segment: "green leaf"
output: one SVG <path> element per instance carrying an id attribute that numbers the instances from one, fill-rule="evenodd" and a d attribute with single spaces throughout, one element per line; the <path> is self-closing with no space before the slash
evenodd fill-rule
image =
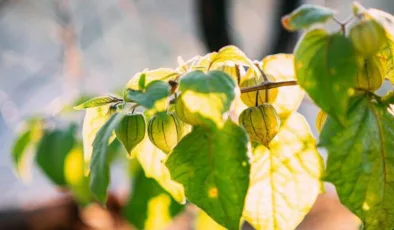
<path id="1" fill-rule="evenodd" d="M 75 110 L 81 110 L 89 108 L 92 108 L 105 105 L 112 103 L 124 101 L 122 99 L 111 96 L 99 96 L 101 97 L 96 97 L 85 102 L 79 105 L 74 107 Z"/>
<path id="2" fill-rule="evenodd" d="M 228 120 L 222 130 L 208 129 L 198 126 L 181 140 L 167 159 L 166 164 L 170 171 L 172 178 L 184 186 L 187 199 L 202 209 L 217 222 L 229 229 L 239 229 L 246 194 L 249 184 L 249 174 L 250 168 L 247 152 L 248 137 L 244 130 Z"/>
<path id="3" fill-rule="evenodd" d="M 46 131 L 43 137 L 38 146 L 37 150 L 36 161 L 39 166 L 49 179 L 50 179 L 56 184 L 62 186 L 66 186 L 67 184 L 65 176 L 65 162 L 68 155 L 75 145 L 76 141 L 74 135 L 76 129 L 76 125 L 71 125 L 68 129 L 64 130 L 59 129 L 50 131 Z"/>
<path id="4" fill-rule="evenodd" d="M 332 9 L 315 5 L 304 4 L 289 14 L 282 18 L 282 24 L 287 30 L 292 31 L 308 28 L 316 24 L 323 23 L 330 19 L 334 17 L 335 11 Z"/>
<path id="5" fill-rule="evenodd" d="M 139 78 L 139 83 L 138 81 L 139 86 L 139 90 L 142 91 L 146 90 L 145 89 L 146 83 L 146 75 L 144 72 Z"/>
<path id="6" fill-rule="evenodd" d="M 26 159 L 24 157 L 31 142 L 31 132 L 30 130 L 26 130 L 26 131 L 20 134 L 17 138 L 12 149 L 12 152 L 13 162 L 17 172 L 20 175 L 24 174 L 24 164 L 26 163 L 22 162 Z"/>
<path id="7" fill-rule="evenodd" d="M 125 100 L 126 101 L 136 102 L 137 103 L 152 111 L 152 114 L 165 111 L 167 109 L 169 102 L 168 98 L 170 95 L 170 88 L 169 84 L 163 81 L 153 81 L 148 84 L 144 92 L 130 89 L 127 89 Z"/>
<path id="8" fill-rule="evenodd" d="M 355 53 L 352 45 L 349 39 L 338 33 L 329 35 L 326 30 L 316 29 L 305 34 L 295 48 L 295 70 L 299 85 L 306 90 L 309 95 L 320 108 L 336 119 L 343 123 L 345 122 L 345 115 L 350 97 L 354 91 L 351 87 L 355 86 L 357 73 L 361 59 Z"/>
<path id="9" fill-rule="evenodd" d="M 131 191 L 131 198 L 127 203 L 123 209 L 123 214 L 129 222 L 139 229 L 151 230 L 162 229 L 166 229 L 171 222 L 173 217 L 180 213 L 184 208 L 184 206 L 179 204 L 153 179 L 147 178 L 142 170 L 140 169 L 137 175 Z"/>
<path id="10" fill-rule="evenodd" d="M 366 229 L 394 229 L 394 165 L 393 161 L 394 157 L 394 112 L 391 108 L 374 101 L 368 96 L 362 95 L 352 99 L 348 112 L 349 120 L 345 127 L 328 117 L 320 137 L 320 145 L 324 147 L 328 150 L 328 154 L 326 174 L 326 180 L 334 184 L 342 204 L 346 206 L 363 221 Z"/>
<path id="11" fill-rule="evenodd" d="M 381 103 L 388 104 L 393 104 L 394 106 L 394 90 L 387 92 L 387 94 L 386 95 L 382 97 L 381 101 L 383 102 Z"/>
<path id="12" fill-rule="evenodd" d="M 105 203 L 107 196 L 107 190 L 109 183 L 109 157 L 107 153 L 109 143 L 110 139 L 113 134 L 114 130 L 125 115 L 124 113 L 116 113 L 109 118 L 107 122 L 99 129 L 93 143 L 93 151 L 92 158 L 90 166 L 90 188 L 95 196 L 101 203 Z"/>
<path id="13" fill-rule="evenodd" d="M 89 166 L 93 150 L 93 142 L 99 129 L 101 128 L 110 117 L 109 109 L 110 109 L 108 105 L 103 106 L 87 109 L 85 115 L 83 123 L 82 131 L 83 147 L 85 166 L 85 173 L 88 174 L 89 170 Z M 110 139 L 111 143 L 115 138 L 115 134 L 114 132 Z"/>
<path id="14" fill-rule="evenodd" d="M 211 71 L 207 73 L 200 71 L 193 71 L 181 78 L 179 89 L 182 93 L 178 99 L 182 105 L 182 109 L 181 114 L 178 113 L 181 119 L 185 116 L 195 116 L 197 119 L 199 124 L 206 124 L 218 127 L 222 127 L 226 118 L 222 115 L 228 111 L 235 97 L 235 83 L 227 74 L 221 71 Z"/>
<path id="15" fill-rule="evenodd" d="M 36 147 L 38 143 L 41 139 L 43 134 L 43 123 L 41 118 L 30 118 L 26 123 L 24 129 L 16 139 L 13 145 L 12 150 L 12 157 L 15 170 L 18 175 L 23 180 L 28 182 L 31 178 L 30 172 L 31 160 L 32 160 L 31 156 Z"/>
<path id="16" fill-rule="evenodd" d="M 243 215 L 248 222 L 256 229 L 272 230 L 281 229 L 295 229 L 305 216 L 311 209 L 321 189 L 322 185 L 320 178 L 323 171 L 323 161 L 316 148 L 315 141 L 308 125 L 304 117 L 297 113 L 293 113 L 282 126 L 278 134 L 270 144 L 268 148 L 262 145 L 255 146 L 253 153 L 254 158 L 251 164 L 250 185 L 247 196 Z"/>

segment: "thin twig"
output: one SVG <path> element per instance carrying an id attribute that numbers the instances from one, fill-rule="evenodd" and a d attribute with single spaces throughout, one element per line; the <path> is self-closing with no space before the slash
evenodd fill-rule
<path id="1" fill-rule="evenodd" d="M 255 86 L 248 87 L 242 88 L 241 89 L 241 93 L 245 93 L 260 90 L 269 89 L 281 87 L 288 86 L 292 86 L 297 85 L 297 81 L 282 81 L 278 82 L 263 82 L 262 84 Z"/>

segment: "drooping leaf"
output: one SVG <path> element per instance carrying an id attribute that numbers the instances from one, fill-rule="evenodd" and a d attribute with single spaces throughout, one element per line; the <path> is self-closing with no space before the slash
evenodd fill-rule
<path id="1" fill-rule="evenodd" d="M 353 92 L 351 88 L 355 86 L 358 67 L 359 67 L 361 59 L 355 53 L 352 45 L 349 39 L 338 33 L 329 35 L 326 30 L 316 29 L 306 33 L 297 45 L 295 49 L 295 70 L 298 82 L 301 87 L 306 90 L 309 95 L 320 108 L 336 119 L 343 123 L 345 122 L 345 115 L 349 99 Z"/>
<path id="2" fill-rule="evenodd" d="M 169 84 L 163 81 L 151 81 L 146 87 L 145 91 L 143 91 L 128 89 L 125 95 L 125 101 L 130 101 L 135 102 L 139 104 L 152 111 L 151 113 L 153 114 L 157 112 L 162 112 L 166 110 L 168 106 L 169 102 L 168 98 L 170 95 L 170 88 Z"/>
<path id="3" fill-rule="evenodd" d="M 12 157 L 15 170 L 18 175 L 22 180 L 27 181 L 30 179 L 30 168 L 32 159 L 33 151 L 42 137 L 43 133 L 43 123 L 41 118 L 32 118 L 26 122 L 23 132 L 17 137 L 13 145 L 12 150 Z"/>
<path id="4" fill-rule="evenodd" d="M 182 93 L 178 99 L 182 105 L 182 111 L 177 111 L 181 119 L 186 116 L 195 116 L 198 124 L 213 125 L 219 127 L 223 125 L 226 118 L 222 115 L 229 110 L 232 102 L 235 97 L 235 83 L 224 72 L 218 71 L 211 71 L 206 74 L 200 71 L 194 71 L 185 75 L 180 82 L 179 89 Z"/>
<path id="5" fill-rule="evenodd" d="M 320 6 L 307 4 L 304 4 L 289 14 L 282 18 L 282 24 L 287 30 L 292 31 L 302 29 L 306 29 L 316 24 L 323 23 L 332 18 L 336 12 L 332 9 Z"/>
<path id="6" fill-rule="evenodd" d="M 93 150 L 92 157 L 90 165 L 90 188 L 92 192 L 95 196 L 101 203 L 105 203 L 107 196 L 107 190 L 109 183 L 109 167 L 109 157 L 107 151 L 111 136 L 113 135 L 114 130 L 125 115 L 124 113 L 116 113 L 110 117 L 97 133 L 93 143 Z"/>
<path id="7" fill-rule="evenodd" d="M 70 152 L 74 147 L 76 142 L 74 135 L 76 129 L 76 125 L 71 125 L 68 129 L 64 130 L 59 129 L 53 130 L 47 130 L 44 135 L 37 148 L 36 159 L 37 163 L 41 169 L 52 182 L 58 185 L 63 186 L 67 185 L 65 174 L 65 162 L 67 157 Z"/>
<path id="8" fill-rule="evenodd" d="M 185 136 L 175 148 L 166 161 L 166 165 L 170 170 L 172 178 L 183 185 L 185 189 L 185 193 L 188 200 L 202 209 L 217 222 L 229 229 L 239 229 L 242 212 L 244 205 L 247 189 L 249 185 L 249 172 L 250 168 L 248 160 L 247 151 L 248 137 L 244 130 L 230 121 L 227 121 L 222 130 L 208 129 L 198 126 L 193 128 L 192 132 Z"/>
<path id="9" fill-rule="evenodd" d="M 82 131 L 83 147 L 85 166 L 85 174 L 88 174 L 89 170 L 89 166 L 91 158 L 93 149 L 93 142 L 99 129 L 101 128 L 110 117 L 109 106 L 101 106 L 98 107 L 87 109 L 85 115 L 83 123 Z M 113 134 L 110 139 L 109 142 L 113 141 L 115 137 L 115 134 Z"/>
<path id="10" fill-rule="evenodd" d="M 142 167 L 146 175 L 146 177 L 155 179 L 161 186 L 164 189 L 179 203 L 184 204 L 186 200 L 183 186 L 177 182 L 172 180 L 168 168 L 164 165 L 163 161 L 165 160 L 167 155 L 153 145 L 150 141 L 146 133 L 144 140 L 131 152 L 131 156 L 135 156 Z"/>
<path id="11" fill-rule="evenodd" d="M 320 137 L 320 145 L 324 147 L 328 150 L 328 154 L 326 174 L 326 180 L 334 184 L 342 204 L 346 206 L 364 222 L 365 229 L 394 229 L 394 166 L 393 162 L 394 156 L 394 114 L 391 108 L 372 100 L 369 96 L 362 95 L 352 99 L 348 114 L 349 120 L 346 127 L 339 124 L 329 116 Z"/>
<path id="12" fill-rule="evenodd" d="M 105 105 L 112 103 L 121 102 L 122 100 L 122 99 L 111 96 L 99 96 L 101 97 L 96 97 L 74 107 L 75 110 L 80 110 L 97 107 Z"/>
<path id="13" fill-rule="evenodd" d="M 294 69 L 294 56 L 290 54 L 278 54 L 274 55 L 271 55 L 264 58 L 261 64 L 261 68 L 265 73 L 270 75 L 274 77 L 276 81 L 285 81 L 296 80 Z M 272 104 L 276 110 L 282 121 L 283 121 L 298 109 L 303 99 L 305 92 L 297 85 L 295 86 L 278 87 L 278 95 L 276 99 Z"/>
<path id="14" fill-rule="evenodd" d="M 320 178 L 323 171 L 323 162 L 321 157 L 317 151 L 314 138 L 304 117 L 297 113 L 293 113 L 281 128 L 278 134 L 270 144 L 269 149 L 262 145 L 255 146 L 253 153 L 254 158 L 251 164 L 250 186 L 248 192 L 245 204 L 244 217 L 254 228 L 263 230 L 290 229 L 295 229 L 312 207 L 317 197 L 321 190 L 322 185 Z"/>
<path id="15" fill-rule="evenodd" d="M 140 89 L 139 88 L 139 83 L 141 79 L 142 76 L 145 75 L 145 87 L 153 81 L 166 81 L 173 80 L 179 76 L 181 74 L 177 71 L 169 68 L 157 68 L 159 69 L 150 70 L 146 70 L 135 74 L 129 81 L 126 85 L 126 91 L 125 91 L 127 94 L 127 90 L 139 90 L 144 91 Z"/>
<path id="16" fill-rule="evenodd" d="M 27 130 L 22 133 L 19 136 L 16 140 L 12 149 L 12 151 L 13 161 L 15 169 L 19 176 L 20 176 L 25 179 L 26 170 L 25 165 L 27 163 L 23 162 L 27 159 L 25 157 L 27 153 L 28 148 L 31 143 L 31 130 Z"/>
<path id="17" fill-rule="evenodd" d="M 144 171 L 140 169 L 136 176 L 135 182 L 132 187 L 131 197 L 123 209 L 123 213 L 127 220 L 137 228 L 147 230 L 154 230 L 167 229 L 173 218 L 183 210 L 184 206 L 179 204 L 153 179 L 145 177 Z"/>
<path id="18" fill-rule="evenodd" d="M 195 222 L 195 230 L 226 230 L 225 228 L 217 223 L 203 211 L 201 210 L 199 210 L 196 217 Z"/>

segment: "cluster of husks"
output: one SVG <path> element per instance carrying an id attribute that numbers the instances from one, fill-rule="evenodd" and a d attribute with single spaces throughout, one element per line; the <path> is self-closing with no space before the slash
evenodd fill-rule
<path id="1" fill-rule="evenodd" d="M 362 11 L 357 14 L 358 21 L 356 23 L 349 31 L 349 37 L 353 44 L 355 50 L 362 60 L 362 64 L 357 76 L 356 88 L 374 92 L 382 86 L 384 80 L 386 68 L 383 60 L 380 56 L 379 53 L 385 42 L 387 40 L 385 31 L 383 27 L 369 15 L 368 11 Z"/>

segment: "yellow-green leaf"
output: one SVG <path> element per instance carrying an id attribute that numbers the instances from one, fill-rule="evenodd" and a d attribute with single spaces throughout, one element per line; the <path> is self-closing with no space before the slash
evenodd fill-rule
<path id="1" fill-rule="evenodd" d="M 136 73 L 129 81 L 126 85 L 126 89 L 139 90 L 139 84 L 141 76 L 145 75 L 145 85 L 147 85 L 153 81 L 158 81 L 156 80 L 165 81 L 173 80 L 180 75 L 179 74 L 178 72 L 172 69 L 168 68 L 159 68 L 152 70 L 148 70 Z"/>
<path id="2" fill-rule="evenodd" d="M 316 148 L 314 139 L 311 133 L 308 125 L 303 116 L 297 113 L 293 113 L 281 128 L 278 134 L 270 144 L 269 149 L 262 145 L 255 147 L 251 165 L 250 184 L 246 199 L 245 206 L 243 214 L 245 219 L 255 228 L 259 230 L 295 229 L 305 216 L 310 210 L 321 190 L 322 185 L 320 178 L 323 171 L 323 162 Z"/>
<path id="3" fill-rule="evenodd" d="M 109 105 L 92 108 L 87 109 L 85 115 L 83 123 L 82 131 L 83 147 L 85 166 L 85 172 L 86 174 L 90 171 L 88 166 L 92 155 L 93 147 L 93 142 L 99 129 L 103 126 L 110 116 L 109 109 Z M 115 137 L 115 133 L 114 132 L 109 141 L 109 143 L 113 141 Z"/>
<path id="4" fill-rule="evenodd" d="M 296 80 L 294 69 L 294 56 L 290 54 L 277 54 L 265 57 L 262 62 L 261 67 L 264 72 L 274 77 L 276 81 L 285 81 Z M 282 87 L 278 88 L 278 95 L 276 99 L 272 104 L 276 110 L 282 121 L 283 121 L 295 111 L 297 110 L 301 103 L 305 94 L 303 90 L 297 85 L 295 86 L 290 86 Z"/>
<path id="5" fill-rule="evenodd" d="M 96 97 L 85 102 L 79 105 L 74 107 L 75 110 L 80 110 L 97 107 L 109 104 L 111 103 L 122 102 L 123 100 L 119 98 L 117 98 L 113 96 L 99 96 L 101 97 Z"/>
<path id="6" fill-rule="evenodd" d="M 186 202 L 185 194 L 184 193 L 184 189 L 182 185 L 172 180 L 169 171 L 163 162 L 166 158 L 167 155 L 153 145 L 150 141 L 147 133 L 144 139 L 131 153 L 132 156 L 136 156 L 137 160 L 141 165 L 145 172 L 146 177 L 155 179 L 167 192 L 169 192 L 176 201 L 182 204 Z"/>

